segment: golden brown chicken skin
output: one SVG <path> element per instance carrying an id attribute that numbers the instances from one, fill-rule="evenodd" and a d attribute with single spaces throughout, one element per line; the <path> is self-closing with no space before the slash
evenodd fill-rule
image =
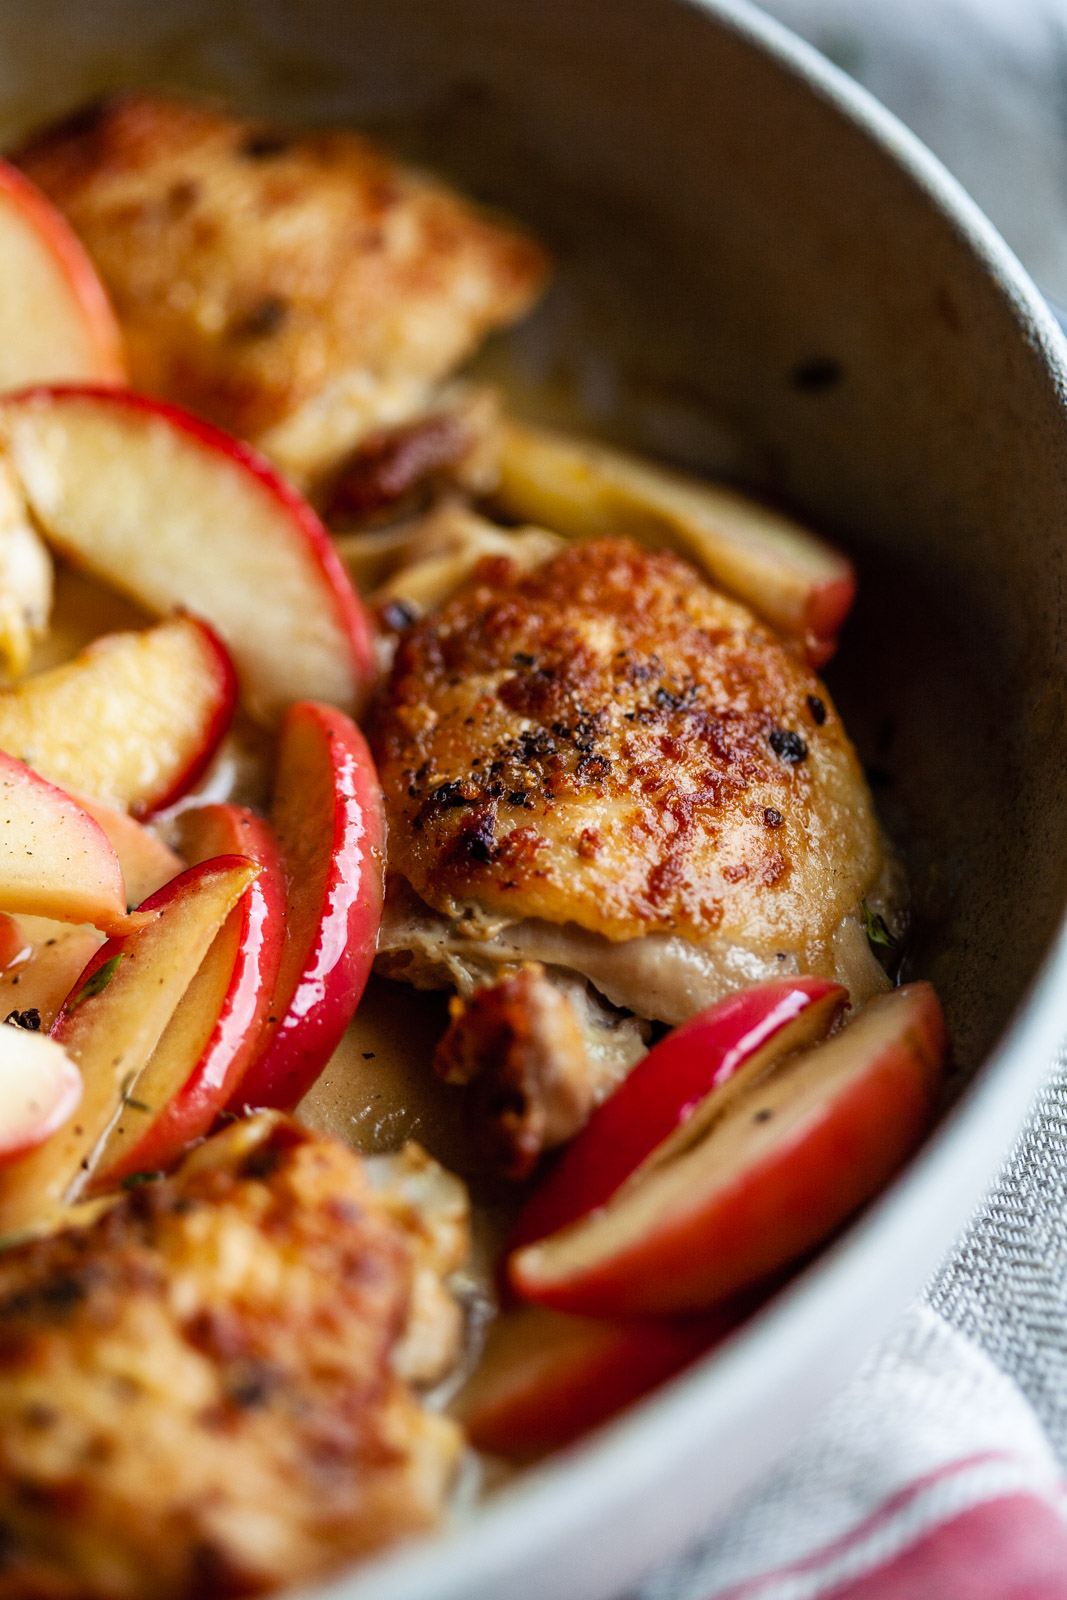
<path id="1" fill-rule="evenodd" d="M 545 253 L 526 233 L 483 213 L 442 185 L 397 163 L 369 140 L 336 129 L 300 135 L 206 107 L 154 96 L 124 94 L 38 135 L 15 159 L 66 215 L 90 251 L 114 302 L 126 338 L 133 386 L 179 401 L 265 449 L 304 482 L 322 475 L 368 430 L 404 420 L 418 410 L 432 386 L 468 355 L 486 331 L 523 313 L 544 283 Z"/>
<path id="2" fill-rule="evenodd" d="M 515 578 L 506 560 L 485 563 L 462 593 L 402 637 L 377 730 L 377 751 L 388 813 L 390 866 L 425 903 L 477 934 L 497 920 L 571 924 L 615 942 L 664 933 L 698 943 L 735 942 L 757 951 L 805 951 L 824 944 L 876 877 L 881 859 L 878 836 L 862 771 L 825 689 L 743 606 L 718 593 L 681 560 L 616 538 L 571 547 L 527 576 Z"/>
<path id="3" fill-rule="evenodd" d="M 435 1521 L 457 1456 L 459 1436 L 453 1425 L 422 1410 L 390 1365 L 407 1320 L 413 1254 L 406 1231 L 373 1196 L 360 1160 L 342 1144 L 312 1135 L 288 1119 L 267 1113 L 216 1136 L 196 1152 L 174 1178 L 134 1189 L 93 1225 L 11 1250 L 0 1259 L 0 1593 L 7 1600 L 127 1600 L 248 1595 L 317 1577 L 348 1559 Z"/>

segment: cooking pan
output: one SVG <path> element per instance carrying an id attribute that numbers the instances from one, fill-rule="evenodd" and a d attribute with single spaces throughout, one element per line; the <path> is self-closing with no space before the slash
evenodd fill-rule
<path id="1" fill-rule="evenodd" d="M 8 0 L 0 12 L 0 130 L 8 140 L 93 93 L 131 83 L 206 92 L 273 117 L 357 123 L 539 229 L 559 258 L 559 279 L 538 315 L 482 358 L 527 414 L 568 422 L 739 481 L 798 512 L 849 549 L 860 573 L 860 599 L 828 678 L 870 773 L 882 816 L 910 874 L 915 928 L 907 968 L 937 984 L 956 1043 L 958 1095 L 941 1124 L 895 1184 L 731 1341 L 608 1429 L 458 1514 L 450 1531 L 343 1577 L 320 1593 L 369 1600 L 590 1600 L 617 1592 L 682 1545 L 779 1454 L 935 1268 L 1002 1161 L 1067 1023 L 1067 817 L 1064 736 L 1067 646 L 1067 350 L 1041 299 L 996 233 L 943 169 L 891 116 L 805 45 L 737 0 L 170 0 L 165 8 L 131 0 Z"/>

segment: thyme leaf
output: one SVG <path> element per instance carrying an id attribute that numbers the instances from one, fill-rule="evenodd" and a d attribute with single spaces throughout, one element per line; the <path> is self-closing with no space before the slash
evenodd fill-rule
<path id="1" fill-rule="evenodd" d="M 97 996 L 108 986 L 123 956 L 123 952 L 120 952 L 101 965 L 86 982 L 68 1006 L 68 1012 L 75 1009 L 88 1000 Z"/>
<path id="2" fill-rule="evenodd" d="M 893 950 L 898 947 L 898 940 L 891 934 L 883 917 L 878 913 L 873 911 L 865 898 L 861 901 L 865 922 L 867 938 L 871 944 Z"/>

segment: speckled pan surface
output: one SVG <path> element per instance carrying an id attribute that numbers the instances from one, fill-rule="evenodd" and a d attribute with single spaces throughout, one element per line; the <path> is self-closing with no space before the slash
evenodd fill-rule
<path id="1" fill-rule="evenodd" d="M 613 1594 L 683 1542 L 779 1451 L 935 1266 L 1000 1162 L 1067 1021 L 1067 956 L 1060 930 L 1067 890 L 1067 811 L 1062 743 L 1067 675 L 1067 349 L 1013 258 L 940 167 L 888 116 L 802 45 L 740 3 L 636 0 L 170 0 L 164 8 L 133 0 L 10 0 L 0 11 L 0 125 L 9 137 L 100 88 L 149 83 L 205 90 L 278 116 L 360 122 L 538 227 L 560 255 L 561 280 L 533 324 L 486 358 L 526 406 L 740 478 L 789 502 L 847 545 L 859 567 L 862 599 L 828 679 L 877 781 L 882 814 L 908 861 L 920 919 L 913 968 L 938 984 L 970 1082 L 953 1112 L 891 1191 L 727 1347 L 594 1440 L 525 1479 L 442 1538 L 345 1578 L 323 1593 L 366 1600 L 593 1600 Z"/>

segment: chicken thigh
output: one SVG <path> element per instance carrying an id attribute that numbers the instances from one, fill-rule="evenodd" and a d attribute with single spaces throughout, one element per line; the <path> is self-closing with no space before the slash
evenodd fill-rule
<path id="1" fill-rule="evenodd" d="M 544 251 L 527 233 L 478 209 L 445 186 L 398 163 L 367 139 L 340 129 L 303 134 L 157 95 L 114 97 L 40 133 L 14 158 L 66 215 L 86 245 L 114 302 L 126 341 L 133 386 L 181 402 L 260 447 L 305 488 L 320 483 L 368 433 L 421 413 L 439 381 L 470 354 L 484 334 L 527 310 L 547 276 Z"/>
<path id="2" fill-rule="evenodd" d="M 537 982 L 583 987 L 602 1031 L 622 1041 L 617 1049 L 585 1052 L 583 1092 L 567 1097 L 568 1116 L 546 1119 L 527 1040 L 516 1072 L 515 1027 L 470 1033 L 487 1006 L 460 1007 L 438 1058 L 442 1071 L 463 1082 L 489 1073 L 501 1093 L 479 1095 L 499 1147 L 504 1119 L 514 1173 L 528 1171 L 538 1146 L 569 1137 L 641 1051 L 634 1018 L 675 1025 L 733 989 L 783 973 L 812 972 L 839 977 L 859 1001 L 886 982 L 865 941 L 862 904 L 884 871 L 881 843 L 863 773 L 825 687 L 744 606 L 722 595 L 677 557 L 608 538 L 566 549 L 524 576 L 505 559 L 488 559 L 459 594 L 402 636 L 377 724 L 376 745 L 389 822 L 389 903 L 379 948 L 382 970 L 425 986 L 449 985 L 466 998 L 485 984 L 527 970 L 527 1036 Z M 546 1046 L 543 1079 L 559 1105 L 559 1055 Z"/>

